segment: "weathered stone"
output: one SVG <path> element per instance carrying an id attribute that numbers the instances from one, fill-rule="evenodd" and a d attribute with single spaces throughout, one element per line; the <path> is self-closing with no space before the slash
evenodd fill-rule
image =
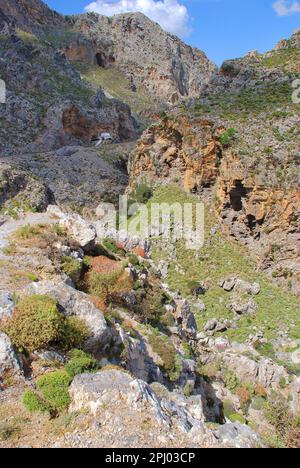
<path id="1" fill-rule="evenodd" d="M 233 354 L 228 350 L 223 357 L 226 367 L 235 373 L 238 379 L 243 383 L 251 383 L 255 385 L 258 384 L 265 388 L 268 392 L 272 388 L 279 388 L 282 380 L 288 384 L 288 375 L 286 371 L 283 367 L 276 364 L 269 359 L 262 359 L 258 362 L 255 361 L 245 356 Z"/>
<path id="2" fill-rule="evenodd" d="M 239 315 L 252 314 L 256 311 L 258 306 L 257 305 L 253 300 L 250 300 L 246 302 L 241 301 L 241 300 L 231 302 L 228 306 L 228 308 Z"/>
<path id="3" fill-rule="evenodd" d="M 218 324 L 218 321 L 215 319 L 211 319 L 213 320 L 209 320 L 206 324 L 204 328 L 205 333 L 206 332 L 215 330 Z"/>
<path id="4" fill-rule="evenodd" d="M 6 377 L 13 378 L 19 378 L 21 375 L 21 369 L 20 364 L 17 357 L 10 339 L 6 334 L 0 332 L 0 385 L 2 380 Z"/>
<path id="5" fill-rule="evenodd" d="M 58 301 L 61 312 L 66 316 L 76 316 L 86 322 L 90 331 L 90 336 L 87 341 L 85 346 L 86 350 L 96 355 L 96 356 L 105 354 L 105 352 L 110 345 L 111 337 L 111 332 L 102 313 L 91 301 L 87 295 L 72 288 L 64 283 L 56 283 L 49 281 L 41 281 L 43 282 L 33 283 L 24 289 L 23 293 L 27 295 L 39 294 L 43 295 L 47 295 Z"/>
<path id="6" fill-rule="evenodd" d="M 0 320 L 11 316 L 15 307 L 15 304 L 13 298 L 11 294 L 5 291 L 0 291 Z"/>
<path id="7" fill-rule="evenodd" d="M 224 444 L 224 446 L 238 448 L 258 448 L 262 446 L 262 442 L 256 433 L 249 427 L 238 422 L 234 423 L 228 423 L 220 427 L 218 431 L 214 432 L 218 440 Z"/>

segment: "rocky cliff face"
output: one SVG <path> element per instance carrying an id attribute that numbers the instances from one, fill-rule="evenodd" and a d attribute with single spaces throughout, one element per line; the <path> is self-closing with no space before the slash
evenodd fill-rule
<path id="1" fill-rule="evenodd" d="M 202 195 L 214 193 L 214 205 L 223 223 L 236 238 L 247 244 L 260 260 L 262 268 L 270 273 L 277 280 L 289 281 L 290 286 L 299 292 L 299 281 L 300 267 L 299 258 L 300 226 L 299 220 L 300 206 L 300 196 L 298 178 L 292 179 L 287 177 L 283 180 L 276 176 L 279 164 L 274 165 L 274 159 L 257 162 L 257 168 L 253 167 L 253 155 L 249 158 L 232 145 L 230 149 L 224 140 L 228 131 L 218 123 L 200 118 L 195 119 L 171 116 L 147 130 L 139 141 L 136 150 L 131 156 L 129 166 L 131 190 L 142 183 L 154 186 L 158 184 L 175 184 L 183 187 L 186 191 Z M 282 162 L 287 172 L 299 174 L 297 161 L 288 156 L 288 149 L 282 145 L 281 152 L 287 151 L 286 157 Z M 269 171 L 265 178 L 262 174 L 267 166 Z M 291 150 L 291 141 L 288 148 Z"/>
<path id="2" fill-rule="evenodd" d="M 5 0 L 0 0 L 0 8 L 13 23 L 19 27 L 26 30 L 31 30 L 33 27 L 41 25 L 60 25 L 64 24 L 64 18 L 54 11 L 47 7 L 45 3 L 39 0 L 11 0 L 8 2 Z"/>
<path id="3" fill-rule="evenodd" d="M 207 58 L 203 52 L 187 45 L 177 38 L 163 31 L 160 26 L 141 14 L 131 14 L 117 15 L 111 18 L 95 14 L 87 14 L 69 18 L 70 24 L 75 31 L 79 31 L 90 38 L 93 45 L 83 45 L 82 41 L 76 44 L 72 43 L 64 48 L 66 55 L 73 60 L 85 61 L 91 64 L 91 51 L 93 51 L 92 63 L 96 63 L 101 67 L 115 67 L 121 70 L 132 80 L 134 85 L 142 85 L 152 95 L 166 102 L 174 103 L 183 98 L 198 96 L 201 89 L 209 80 L 212 74 L 216 69 L 215 65 Z"/>
<path id="4" fill-rule="evenodd" d="M 166 117 L 163 121 L 150 127 L 138 142 L 136 150 L 132 155 L 129 163 L 130 187 L 134 188 L 143 181 L 153 186 L 158 183 L 177 184 L 190 192 L 196 192 L 203 187 L 208 187 L 213 185 L 218 177 L 222 154 L 221 146 L 219 140 L 220 129 L 212 121 L 199 119 L 192 121 L 185 117 L 171 118 Z"/>
<path id="5" fill-rule="evenodd" d="M 101 89 L 96 92 L 83 81 L 78 73 L 60 51 L 41 40 L 34 34 L 12 29 L 0 37 L 0 76 L 5 81 L 7 90 L 6 103 L 0 107 L 1 128 L 0 133 L 0 148 L 3 155 L 20 151 L 29 153 L 37 151 L 46 151 L 70 144 L 88 144 L 102 132 L 110 132 L 113 138 L 117 140 L 133 139 L 136 135 L 136 123 L 128 106 L 116 100 L 106 98 Z"/>

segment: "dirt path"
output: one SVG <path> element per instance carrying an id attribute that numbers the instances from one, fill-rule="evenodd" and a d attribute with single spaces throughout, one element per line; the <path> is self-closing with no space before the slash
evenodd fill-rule
<path id="1" fill-rule="evenodd" d="M 27 225 L 49 224 L 53 224 L 55 222 L 54 218 L 47 213 L 28 213 L 23 217 L 17 220 L 2 221 L 2 223 L 0 219 L 0 259 L 6 258 L 5 253 L 4 255 L 3 250 L 9 243 L 9 236 L 18 230 L 18 229 Z"/>

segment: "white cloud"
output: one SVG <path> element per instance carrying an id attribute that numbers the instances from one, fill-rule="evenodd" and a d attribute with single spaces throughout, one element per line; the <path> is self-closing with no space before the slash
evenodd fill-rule
<path id="1" fill-rule="evenodd" d="M 182 37 L 187 35 L 190 31 L 189 24 L 190 17 L 186 6 L 180 3 L 180 0 L 97 0 L 85 6 L 85 10 L 89 12 L 96 12 L 108 16 L 131 12 L 140 12 L 144 14 L 154 21 L 160 24 L 162 28 L 171 33 Z"/>
<path id="2" fill-rule="evenodd" d="M 300 13 L 300 2 L 297 0 L 291 0 L 293 1 L 285 0 L 277 0 L 273 5 L 273 7 L 278 16 L 288 16 L 296 13 Z"/>

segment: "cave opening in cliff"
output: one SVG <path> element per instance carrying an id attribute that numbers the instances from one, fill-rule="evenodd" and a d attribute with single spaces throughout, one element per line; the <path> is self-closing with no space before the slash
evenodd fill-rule
<path id="1" fill-rule="evenodd" d="M 107 60 L 104 54 L 100 53 L 97 53 L 95 57 L 95 61 L 98 66 L 102 68 L 105 68 L 106 66 Z"/>
<path id="2" fill-rule="evenodd" d="M 232 207 L 234 211 L 241 211 L 243 207 L 243 198 L 245 198 L 247 194 L 247 191 L 242 182 L 242 181 L 239 180 L 235 181 L 234 186 L 231 190 L 229 196 L 230 194 L 230 202 Z"/>

